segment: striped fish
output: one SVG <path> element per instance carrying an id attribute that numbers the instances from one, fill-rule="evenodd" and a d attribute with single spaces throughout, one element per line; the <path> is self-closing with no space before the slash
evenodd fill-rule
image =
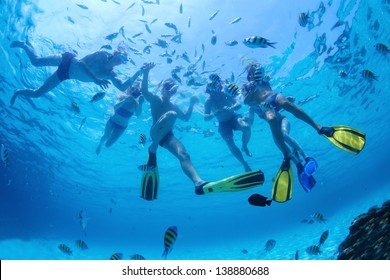
<path id="1" fill-rule="evenodd" d="M 275 246 L 276 245 L 276 241 L 272 239 L 271 239 L 267 241 L 265 245 L 265 250 L 266 252 L 270 252 Z"/>
<path id="2" fill-rule="evenodd" d="M 87 244 L 82 240 L 76 240 L 76 246 L 82 250 L 87 250 L 88 248 Z"/>
<path id="3" fill-rule="evenodd" d="M 76 102 L 72 102 L 71 107 L 72 105 L 72 110 L 76 113 L 80 113 L 80 109 L 77 103 Z"/>
<path id="4" fill-rule="evenodd" d="M 93 103 L 98 101 L 104 98 L 106 93 L 104 92 L 100 92 L 96 93 L 91 99 L 90 102 Z"/>
<path id="5" fill-rule="evenodd" d="M 329 231 L 327 230 L 325 231 L 324 231 L 320 237 L 318 245 L 318 247 L 322 246 L 327 239 L 329 235 Z"/>
<path id="6" fill-rule="evenodd" d="M 209 75 L 209 78 L 212 82 L 217 83 L 221 81 L 221 79 L 218 74 L 213 73 Z"/>
<path id="7" fill-rule="evenodd" d="M 326 220 L 325 219 L 322 213 L 317 212 L 313 214 L 312 213 L 311 218 L 314 220 L 320 223 L 325 223 Z"/>
<path id="8" fill-rule="evenodd" d="M 3 143 L 2 145 L 1 143 L 1 159 L 3 162 L 6 168 L 8 166 L 9 160 L 8 154 L 8 150 Z"/>
<path id="9" fill-rule="evenodd" d="M 300 251 L 296 250 L 294 259 L 297 260 L 299 260 L 299 252 Z"/>
<path id="10" fill-rule="evenodd" d="M 275 48 L 274 45 L 277 42 L 270 42 L 269 40 L 259 36 L 250 36 L 252 37 L 248 37 L 243 40 L 244 45 L 245 45 L 250 48 L 265 48 L 269 46 L 270 47 Z"/>
<path id="11" fill-rule="evenodd" d="M 309 246 L 306 250 L 306 252 L 310 255 L 318 255 L 322 253 L 322 252 L 319 247 L 320 246 L 314 245 Z"/>
<path id="12" fill-rule="evenodd" d="M 110 260 L 122 260 L 123 258 L 123 254 L 121 253 L 115 253 L 111 255 Z"/>
<path id="13" fill-rule="evenodd" d="M 146 134 L 141 133 L 139 137 L 139 142 L 143 147 L 146 143 L 147 139 L 145 135 Z"/>
<path id="14" fill-rule="evenodd" d="M 234 84 L 230 84 L 225 87 L 224 88 L 224 92 L 230 96 L 234 97 L 240 94 L 240 91 L 238 86 Z"/>
<path id="15" fill-rule="evenodd" d="M 361 73 L 362 77 L 368 80 L 378 80 L 378 76 L 375 75 L 372 71 L 368 70 L 363 70 Z"/>
<path id="16" fill-rule="evenodd" d="M 131 255 L 130 258 L 132 260 L 145 260 L 145 259 L 142 255 L 138 254 L 133 254 L 135 255 Z"/>
<path id="17" fill-rule="evenodd" d="M 261 82 L 263 80 L 265 73 L 264 68 L 262 67 L 260 67 L 256 69 L 254 73 L 254 78 L 255 82 Z"/>
<path id="18" fill-rule="evenodd" d="M 167 229 L 164 236 L 164 250 L 162 256 L 163 257 L 166 259 L 168 255 L 172 250 L 174 244 L 177 238 L 178 232 L 178 230 L 176 226 L 172 226 Z"/>
<path id="19" fill-rule="evenodd" d="M 58 247 L 59 250 L 65 254 L 70 255 L 72 255 L 72 251 L 67 245 L 63 244 L 59 244 Z"/>
<path id="20" fill-rule="evenodd" d="M 344 79 L 348 77 L 348 75 L 344 70 L 340 70 L 339 73 L 339 77 L 343 78 Z"/>
<path id="21" fill-rule="evenodd" d="M 384 44 L 382 43 L 378 43 L 374 45 L 375 49 L 379 52 L 383 54 L 386 54 L 390 52 L 389 48 Z"/>
<path id="22" fill-rule="evenodd" d="M 298 18 L 298 22 L 300 26 L 305 27 L 307 24 L 309 20 L 309 12 L 305 13 L 304 12 L 300 13 Z"/>

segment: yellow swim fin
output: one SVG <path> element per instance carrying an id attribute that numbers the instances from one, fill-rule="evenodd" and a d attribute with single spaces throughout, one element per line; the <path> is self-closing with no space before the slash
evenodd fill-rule
<path id="1" fill-rule="evenodd" d="M 338 147 L 355 155 L 362 151 L 365 145 L 365 139 L 366 135 L 362 132 L 351 127 L 339 125 L 339 126 L 322 127 L 319 133 L 325 137 L 335 145 Z"/>
<path id="2" fill-rule="evenodd" d="M 141 186 L 141 198 L 145 199 L 146 200 L 154 200 L 158 198 L 159 177 L 158 167 L 154 167 L 153 171 L 145 172 L 142 177 Z"/>
<path id="3" fill-rule="evenodd" d="M 246 190 L 263 184 L 264 180 L 264 173 L 260 170 L 248 172 L 242 174 L 236 175 L 220 180 L 221 181 L 208 182 L 196 187 L 194 192 L 199 195 L 204 194 L 222 192 L 232 192 Z"/>
<path id="4" fill-rule="evenodd" d="M 272 190 L 272 200 L 273 200 L 280 203 L 285 202 L 291 199 L 292 198 L 293 182 L 294 181 L 292 168 L 291 167 L 289 158 L 285 158 L 279 170 L 276 175 L 273 185 Z"/>

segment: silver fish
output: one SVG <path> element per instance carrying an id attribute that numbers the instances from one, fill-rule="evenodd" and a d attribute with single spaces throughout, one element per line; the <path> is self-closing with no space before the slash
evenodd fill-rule
<path id="1" fill-rule="evenodd" d="M 188 19 L 188 28 L 192 27 L 191 26 L 191 15 Z"/>
<path id="2" fill-rule="evenodd" d="M 143 32 L 140 32 L 132 36 L 132 38 L 135 38 L 143 34 Z"/>
<path id="3" fill-rule="evenodd" d="M 180 4 L 179 11 L 181 15 L 183 12 L 183 6 L 181 2 Z"/>
<path id="4" fill-rule="evenodd" d="M 209 20 L 213 20 L 219 12 L 219 10 L 218 10 L 212 14 L 209 19 Z"/>
<path id="5" fill-rule="evenodd" d="M 238 22 L 243 18 L 240 17 L 235 18 L 232 22 L 231 20 L 230 24 L 233 24 Z"/>
<path id="6" fill-rule="evenodd" d="M 133 7 L 136 3 L 135 2 L 131 4 L 126 10 L 128 10 Z"/>
<path id="7" fill-rule="evenodd" d="M 146 29 L 148 33 L 152 33 L 148 25 L 148 24 L 145 23 L 145 29 Z"/>
<path id="8" fill-rule="evenodd" d="M 110 34 L 105 37 L 105 39 L 112 41 L 114 39 L 119 35 L 119 32 L 115 32 L 115 33 Z"/>
<path id="9" fill-rule="evenodd" d="M 238 44 L 239 43 L 235 40 L 228 40 L 230 41 L 226 41 L 225 44 L 228 46 L 234 46 Z"/>
<path id="10" fill-rule="evenodd" d="M 8 151 L 8 150 L 3 143 L 2 145 L 1 143 L 1 158 L 5 166 L 7 167 L 9 162 Z"/>
<path id="11" fill-rule="evenodd" d="M 211 44 L 214 45 L 216 44 L 217 40 L 217 36 L 215 32 L 214 31 L 213 29 L 212 31 Z"/>
<path id="12" fill-rule="evenodd" d="M 141 4 L 142 12 L 142 16 L 146 15 L 145 14 L 145 10 L 143 6 Z"/>

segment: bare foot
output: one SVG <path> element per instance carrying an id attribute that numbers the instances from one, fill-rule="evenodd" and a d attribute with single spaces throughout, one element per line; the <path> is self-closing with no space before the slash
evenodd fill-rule
<path id="1" fill-rule="evenodd" d="M 250 152 L 247 147 L 243 147 L 242 150 L 242 151 L 246 153 L 247 156 L 252 157 L 252 154 Z"/>
<path id="2" fill-rule="evenodd" d="M 17 96 L 18 95 L 16 91 L 11 98 L 10 102 L 11 106 L 13 106 L 17 97 Z"/>

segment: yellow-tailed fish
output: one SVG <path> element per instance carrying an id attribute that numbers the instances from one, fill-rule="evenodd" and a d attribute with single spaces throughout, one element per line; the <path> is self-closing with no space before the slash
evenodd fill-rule
<path id="1" fill-rule="evenodd" d="M 261 82 L 263 80 L 265 73 L 264 68 L 260 66 L 260 67 L 257 68 L 254 73 L 254 80 L 257 82 Z"/>
<path id="2" fill-rule="evenodd" d="M 322 213 L 317 212 L 313 214 L 312 213 L 311 218 L 314 220 L 320 223 L 325 223 L 326 220 L 325 219 Z"/>
<path id="3" fill-rule="evenodd" d="M 147 139 L 145 135 L 146 134 L 141 133 L 139 137 L 139 142 L 143 147 L 146 143 Z"/>
<path id="4" fill-rule="evenodd" d="M 71 107 L 72 105 L 72 110 L 76 113 L 80 113 L 80 109 L 77 103 L 76 102 L 72 102 Z"/>
<path id="5" fill-rule="evenodd" d="M 312 246 L 307 247 L 306 252 L 310 255 L 318 255 L 322 253 L 322 252 L 319 247 L 320 246 L 314 245 L 310 245 Z"/>
<path id="6" fill-rule="evenodd" d="M 368 80 L 378 80 L 378 76 L 375 75 L 372 71 L 368 70 L 363 70 L 361 73 L 362 77 Z"/>
<path id="7" fill-rule="evenodd" d="M 72 255 L 72 250 L 67 245 L 63 244 L 59 244 L 58 247 L 59 250 L 65 254 L 70 255 Z"/>
<path id="8" fill-rule="evenodd" d="M 76 240 L 76 245 L 79 249 L 83 250 L 87 250 L 88 248 L 87 244 L 82 240 Z"/>
<path id="9" fill-rule="evenodd" d="M 243 40 L 244 45 L 250 48 L 265 48 L 269 46 L 270 47 L 275 48 L 274 45 L 277 42 L 271 42 L 267 39 L 259 36 L 250 36 L 252 37 L 248 37 Z"/>
<path id="10" fill-rule="evenodd" d="M 121 253 L 115 253 L 111 255 L 110 260 L 122 260 L 123 258 L 123 254 Z"/>
<path id="11" fill-rule="evenodd" d="M 176 241 L 178 234 L 178 230 L 176 226 L 172 226 L 167 229 L 164 236 L 164 250 L 162 256 L 163 257 L 166 259 L 168 255 L 172 250 L 173 246 Z"/>
<path id="12" fill-rule="evenodd" d="M 90 102 L 93 103 L 103 99 L 104 98 L 106 93 L 104 92 L 99 92 L 97 93 L 91 98 Z"/>
<path id="13" fill-rule="evenodd" d="M 145 259 L 142 255 L 138 254 L 134 254 L 130 256 L 130 259 L 133 260 L 145 260 Z"/>
<path id="14" fill-rule="evenodd" d="M 240 94 L 240 90 L 238 86 L 232 83 L 233 84 L 230 84 L 225 87 L 224 88 L 224 92 L 229 95 L 234 97 L 239 95 Z"/>
<path id="15" fill-rule="evenodd" d="M 4 144 L 1 144 L 1 158 L 5 166 L 7 167 L 9 163 L 8 149 L 6 148 Z"/>

